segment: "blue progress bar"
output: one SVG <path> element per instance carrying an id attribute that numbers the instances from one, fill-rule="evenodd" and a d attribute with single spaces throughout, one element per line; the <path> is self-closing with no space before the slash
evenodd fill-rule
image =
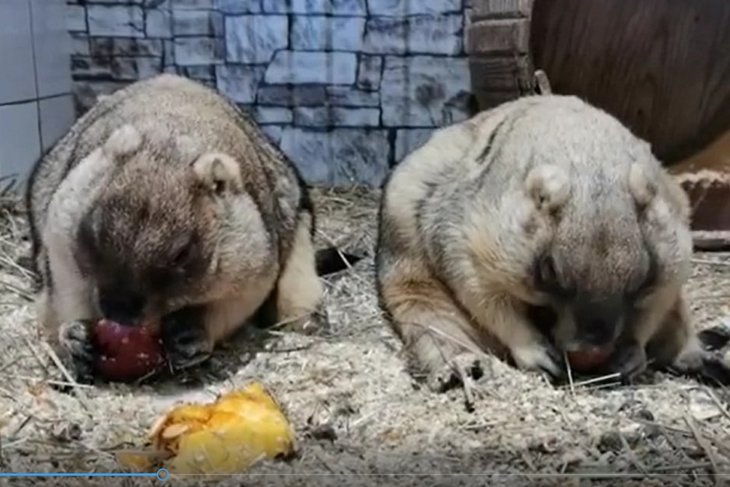
<path id="1" fill-rule="evenodd" d="M 164 468 L 152 473 L 129 473 L 121 472 L 117 473 L 113 472 L 29 472 L 0 472 L 0 478 L 25 478 L 44 477 L 48 478 L 77 477 L 122 477 L 145 478 L 156 478 L 161 481 L 169 480 L 171 474 Z"/>

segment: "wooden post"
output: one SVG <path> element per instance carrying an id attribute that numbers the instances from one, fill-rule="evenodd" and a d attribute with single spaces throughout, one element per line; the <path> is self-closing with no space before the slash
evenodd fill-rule
<path id="1" fill-rule="evenodd" d="M 466 51 L 470 58 L 471 82 L 480 110 L 487 109 L 525 94 L 532 94 L 535 88 L 534 71 L 529 54 L 530 19 L 533 0 L 473 0 L 473 10 L 470 23 L 466 31 Z"/>

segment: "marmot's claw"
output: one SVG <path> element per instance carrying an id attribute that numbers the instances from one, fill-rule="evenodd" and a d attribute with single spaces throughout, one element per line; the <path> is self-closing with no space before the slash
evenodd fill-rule
<path id="1" fill-rule="evenodd" d="M 428 386 L 432 391 L 441 393 L 463 385 L 460 370 L 467 374 L 472 380 L 477 380 L 484 375 L 482 359 L 476 354 L 469 352 L 465 352 L 457 355 L 440 367 L 432 371 L 428 377 Z"/>
<path id="2" fill-rule="evenodd" d="M 608 364 L 607 371 L 609 374 L 620 373 L 622 382 L 629 384 L 640 374 L 647 368 L 647 358 L 644 348 L 635 343 L 629 343 L 623 344 L 615 351 Z"/>
<path id="3" fill-rule="evenodd" d="M 83 320 L 74 320 L 61 324 L 59 331 L 59 344 L 64 353 L 66 365 L 76 381 L 80 383 L 88 384 L 93 382 L 93 364 L 95 355 L 95 351 L 89 333 L 89 323 Z"/>
<path id="4" fill-rule="evenodd" d="M 544 342 L 537 342 L 529 346 L 518 347 L 512 350 L 512 356 L 514 361 L 518 368 L 525 370 L 537 371 L 546 373 L 552 378 L 556 380 L 561 379 L 565 376 L 566 370 L 564 364 L 564 359 L 562 355 L 555 347 L 548 343 Z"/>

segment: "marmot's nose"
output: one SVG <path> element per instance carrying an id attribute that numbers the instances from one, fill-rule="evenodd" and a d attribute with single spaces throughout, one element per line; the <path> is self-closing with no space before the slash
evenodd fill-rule
<path id="1" fill-rule="evenodd" d="M 103 317 L 123 325 L 130 326 L 135 326 L 141 322 L 145 303 L 144 297 L 135 293 L 122 293 L 110 291 L 109 293 L 102 293 L 99 298 L 99 306 Z"/>
<path id="2" fill-rule="evenodd" d="M 599 346 L 608 344 L 614 339 L 621 325 L 623 313 L 623 304 L 620 296 L 611 296 L 607 298 L 597 298 L 590 296 L 582 296 L 575 302 L 574 317 L 577 328 L 577 338 L 586 344 Z"/>
<path id="3" fill-rule="evenodd" d="M 608 323 L 604 320 L 600 318 L 595 318 L 581 327 L 579 334 L 580 341 L 588 345 L 601 346 L 610 343 L 614 337 L 614 326 Z"/>

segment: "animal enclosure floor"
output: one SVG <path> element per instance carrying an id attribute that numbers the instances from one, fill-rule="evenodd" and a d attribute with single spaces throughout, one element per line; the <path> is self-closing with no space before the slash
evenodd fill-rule
<path id="1" fill-rule="evenodd" d="M 249 329 L 219 352 L 204 367 L 178 379 L 136 387 L 123 385 L 76 388 L 78 394 L 58 392 L 48 382 L 65 380 L 38 337 L 28 290 L 30 277 L 19 263 L 27 252 L 25 221 L 11 202 L 3 204 L 0 227 L 0 471 L 105 471 L 116 468 L 114 451 L 138 446 L 155 419 L 179 400 L 207 400 L 255 378 L 271 389 L 287 412 L 298 434 L 299 457 L 288 462 L 262 462 L 240 478 L 172 478 L 172 485 L 209 483 L 237 485 L 577 485 L 710 485 L 730 469 L 730 392 L 664 374 L 648 373 L 642 385 L 633 387 L 578 386 L 573 390 L 553 387 L 539 376 L 519 372 L 494 359 L 477 385 L 474 412 L 466 411 L 462 389 L 438 395 L 419 387 L 405 369 L 401 346 L 379 313 L 373 283 L 373 250 L 376 234 L 377 193 L 360 191 L 316 193 L 319 247 L 335 243 L 344 250 L 368 255 L 350 269 L 326 278 L 326 322 L 309 334 Z M 689 292 L 699 327 L 711 326 L 728 314 L 730 262 L 726 254 L 697 255 Z M 156 480 L 103 479 L 105 485 L 157 485 Z M 46 480 L 45 485 L 68 485 L 69 479 Z M 101 483 L 91 479 L 84 486 Z"/>

